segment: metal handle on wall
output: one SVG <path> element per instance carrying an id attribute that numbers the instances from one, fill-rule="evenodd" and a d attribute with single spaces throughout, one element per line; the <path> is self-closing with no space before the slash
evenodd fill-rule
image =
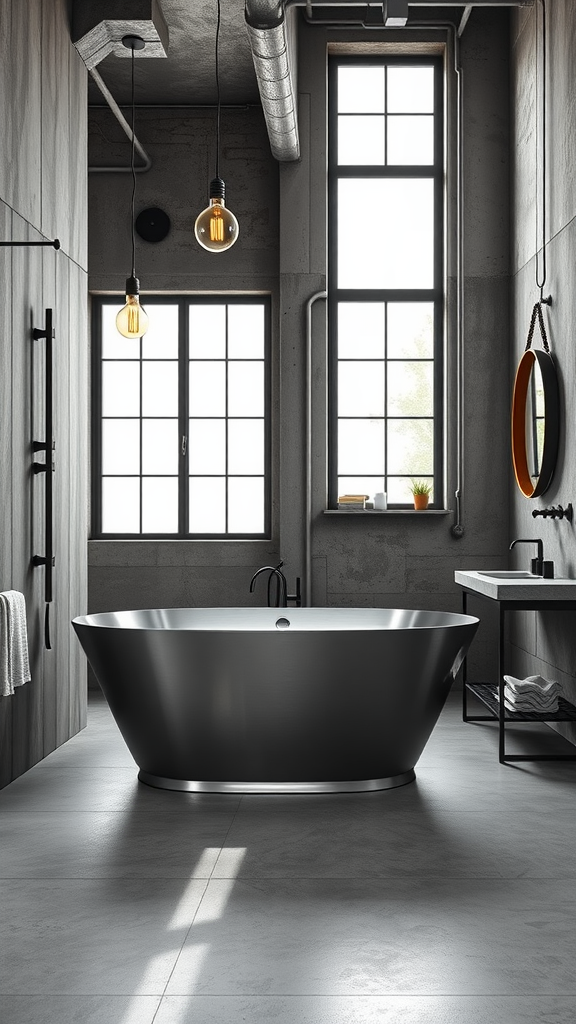
<path id="1" fill-rule="evenodd" d="M 55 334 L 53 326 L 53 309 L 45 309 L 45 330 L 33 328 L 33 340 L 46 339 L 45 354 L 45 441 L 33 441 L 33 451 L 46 451 L 45 463 L 34 462 L 33 469 L 35 473 L 45 472 L 46 476 L 45 487 L 45 555 L 34 555 L 32 561 L 35 566 L 45 565 L 45 648 L 51 650 L 49 606 L 53 599 L 53 569 L 55 562 L 53 547 L 53 480 L 55 443 L 53 435 L 53 341 Z"/>

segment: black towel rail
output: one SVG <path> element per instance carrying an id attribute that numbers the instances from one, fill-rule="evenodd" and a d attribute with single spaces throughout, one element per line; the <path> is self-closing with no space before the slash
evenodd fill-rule
<path id="1" fill-rule="evenodd" d="M 32 559 L 34 566 L 45 566 L 45 648 L 51 650 L 49 609 L 53 599 L 53 572 L 55 561 L 53 546 L 53 481 L 55 450 L 55 442 L 53 434 L 53 340 L 55 336 L 52 309 L 47 308 L 45 312 L 45 329 L 33 328 L 33 340 L 45 339 L 45 441 L 33 441 L 33 452 L 46 451 L 45 463 L 33 462 L 33 473 L 45 473 L 45 555 L 34 555 Z"/>

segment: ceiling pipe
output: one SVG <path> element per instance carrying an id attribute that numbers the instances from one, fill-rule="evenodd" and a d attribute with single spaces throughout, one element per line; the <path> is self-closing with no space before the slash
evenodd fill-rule
<path id="1" fill-rule="evenodd" d="M 366 0 L 245 0 L 245 17 L 261 101 L 269 136 L 272 154 L 278 161 L 287 162 L 298 160 L 300 155 L 297 114 L 297 103 L 295 27 L 290 16 L 290 9 L 305 6 L 309 24 L 312 7 L 347 8 L 355 7 L 367 10 Z M 377 24 L 379 28 L 398 27 L 409 7 L 462 7 L 463 12 L 460 24 L 461 35 L 473 7 L 526 7 L 534 5 L 535 0 L 434 0 L 385 0 L 382 4 L 374 5 L 382 9 L 382 21 Z M 323 19 L 321 24 L 328 25 Z"/>
<path id="2" fill-rule="evenodd" d="M 90 68 L 89 72 L 92 78 L 106 100 L 109 107 L 130 141 L 132 140 L 132 128 L 126 119 L 111 93 L 95 68 Z M 143 161 L 142 165 L 134 168 L 135 173 L 144 173 L 151 169 L 152 161 L 135 135 L 134 140 L 134 147 Z M 89 165 L 88 169 L 89 173 L 131 173 L 131 166 L 99 165 Z"/>

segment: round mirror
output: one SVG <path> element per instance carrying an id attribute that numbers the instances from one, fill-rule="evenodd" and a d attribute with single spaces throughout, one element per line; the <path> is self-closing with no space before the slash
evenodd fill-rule
<path id="1" fill-rule="evenodd" d="M 546 491 L 551 482 L 556 464 L 559 436 L 559 392 L 556 370 L 551 355 L 544 351 L 528 349 L 523 355 L 517 369 L 514 387 L 512 409 L 512 452 L 515 476 L 519 488 L 526 497 L 538 497 Z"/>

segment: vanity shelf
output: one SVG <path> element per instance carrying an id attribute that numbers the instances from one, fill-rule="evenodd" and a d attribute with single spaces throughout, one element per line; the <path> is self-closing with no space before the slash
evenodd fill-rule
<path id="1" fill-rule="evenodd" d="M 543 722 L 576 721 L 576 707 L 562 697 L 558 698 L 559 709 L 557 713 L 521 712 L 512 712 L 505 708 L 504 717 L 506 721 L 515 722 Z M 466 683 L 466 688 L 486 706 L 491 713 L 489 718 L 495 720 L 499 719 L 500 703 L 497 696 L 498 685 L 494 683 Z M 469 716 L 469 720 L 476 720 Z"/>
<path id="2" fill-rule="evenodd" d="M 511 712 L 504 707 L 504 674 L 506 670 L 504 662 L 504 639 L 505 617 L 509 612 L 526 610 L 576 612 L 576 580 L 551 580 L 531 577 L 525 578 L 499 578 L 476 571 L 455 571 L 455 581 L 462 589 L 462 612 L 467 615 L 469 598 L 497 602 L 499 615 L 498 660 L 498 682 L 473 682 L 467 680 L 467 658 L 463 663 L 463 718 L 464 722 L 485 721 L 494 721 L 498 723 L 500 763 L 524 761 L 576 761 L 576 754 L 511 754 L 506 751 L 506 726 L 512 723 L 533 722 L 548 723 L 566 721 L 576 721 L 576 707 L 563 698 L 559 697 L 559 709 L 557 713 Z M 471 694 L 484 705 L 489 714 L 470 714 L 467 697 Z"/>

